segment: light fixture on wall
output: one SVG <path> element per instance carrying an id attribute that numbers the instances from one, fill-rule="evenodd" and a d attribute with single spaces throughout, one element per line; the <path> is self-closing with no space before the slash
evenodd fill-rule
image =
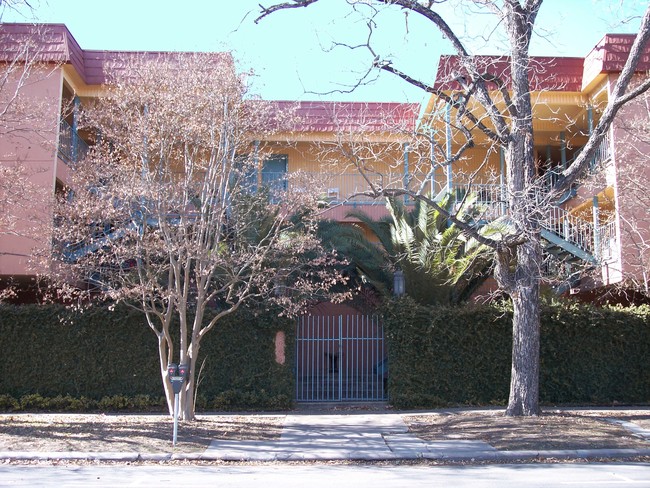
<path id="1" fill-rule="evenodd" d="M 394 274 L 393 291 L 394 295 L 399 297 L 405 294 L 405 280 L 404 276 L 403 271 L 398 269 Z"/>

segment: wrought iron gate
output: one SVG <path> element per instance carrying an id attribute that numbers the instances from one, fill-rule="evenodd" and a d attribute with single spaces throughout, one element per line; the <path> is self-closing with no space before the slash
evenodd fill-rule
<path id="1" fill-rule="evenodd" d="M 381 401 L 387 398 L 387 381 L 388 367 L 382 325 L 377 316 L 359 315 L 307 315 L 299 318 L 297 326 L 296 355 L 296 400 L 300 402 L 339 401 Z"/>

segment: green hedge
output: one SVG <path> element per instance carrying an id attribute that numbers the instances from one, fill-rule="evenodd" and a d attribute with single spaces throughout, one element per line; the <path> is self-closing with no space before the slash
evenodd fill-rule
<path id="1" fill-rule="evenodd" d="M 77 313 L 56 305 L 41 306 L 0 306 L 0 356 L 4 362 L 0 379 L 0 410 L 164 410 L 155 335 L 149 330 L 141 313 L 122 307 L 113 312 L 96 308 Z M 440 308 L 421 307 L 406 297 L 386 305 L 384 317 L 390 364 L 389 391 L 391 404 L 398 408 L 426 408 L 456 405 L 505 405 L 509 391 L 512 311 L 505 305 L 493 305 Z M 650 404 L 650 307 L 623 308 L 600 308 L 572 303 L 553 303 L 542 306 L 540 400 L 546 404 Z M 247 309 L 221 322 L 202 342 L 199 365 L 205 360 L 197 401 L 197 410 L 287 409 L 293 406 L 294 322 L 269 313 L 257 315 Z M 279 330 L 286 334 L 285 365 L 276 364 L 274 337 Z"/>
<path id="2" fill-rule="evenodd" d="M 541 357 L 540 400 L 550 404 L 577 404 L 650 403 L 650 306 L 624 308 L 618 307 L 601 308 L 589 305 L 561 304 L 544 306 L 541 333 Z"/>
<path id="3" fill-rule="evenodd" d="M 390 372 L 389 387 L 391 402 L 396 408 L 423 408 L 456 405 L 502 405 L 507 402 L 510 377 L 512 314 L 507 306 L 499 305 L 430 308 L 419 306 L 406 297 L 391 303 L 385 309 L 385 326 L 389 349 Z M 543 304 L 541 331 L 541 352 L 540 402 L 547 404 L 579 404 L 650 403 L 650 308 L 599 308 L 570 302 Z"/>
<path id="4" fill-rule="evenodd" d="M 161 405 L 162 390 L 157 351 L 157 338 L 148 327 L 141 312 L 119 306 L 114 312 L 97 307 L 82 311 L 73 311 L 57 305 L 36 305 L 14 306 L 0 306 L 0 356 L 3 362 L 3 373 L 0 377 L 0 394 L 4 394 L 4 405 L 16 404 L 23 409 L 44 408 L 56 398 L 82 399 L 91 406 L 111 405 L 138 408 L 148 405 Z M 292 405 L 293 389 L 292 359 L 293 322 L 270 314 L 256 316 L 252 311 L 244 310 L 223 320 L 203 339 L 198 364 L 205 363 L 198 392 L 197 407 L 203 409 L 264 408 L 288 408 Z M 285 332 L 287 361 L 282 366 L 275 362 L 275 334 L 281 330 Z M 61 400 L 62 409 L 72 409 L 70 401 Z"/>

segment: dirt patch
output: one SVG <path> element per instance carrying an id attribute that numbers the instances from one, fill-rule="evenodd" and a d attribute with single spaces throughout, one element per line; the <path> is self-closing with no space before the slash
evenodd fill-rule
<path id="1" fill-rule="evenodd" d="M 177 447 L 172 447 L 173 422 L 169 416 L 156 415 L 46 414 L 0 414 L 0 451 L 25 451 L 48 452 L 64 451 L 91 452 L 137 452 L 146 453 L 203 452 L 214 439 L 245 440 L 278 440 L 281 434 L 285 415 L 199 415 L 196 422 L 179 422 Z M 505 417 L 502 410 L 465 410 L 407 415 L 402 416 L 412 434 L 426 441 L 458 439 L 482 440 L 501 450 L 550 450 L 650 448 L 650 441 L 634 435 L 620 425 L 606 421 L 607 418 L 633 423 L 641 428 L 650 429 L 650 410 L 579 410 L 549 411 L 537 418 L 515 418 Z"/>
<path id="2" fill-rule="evenodd" d="M 504 416 L 503 411 L 465 411 L 403 416 L 412 434 L 425 441 L 460 439 L 469 440 L 483 440 L 499 450 L 554 450 L 650 448 L 650 442 L 632 434 L 621 426 L 605 421 L 606 417 L 632 422 L 644 428 L 650 424 L 650 412 L 646 410 L 638 411 L 565 411 L 547 412 L 538 417 L 515 418 Z"/>
<path id="3" fill-rule="evenodd" d="M 213 439 L 250 440 L 271 440 L 280 438 L 284 416 L 248 415 L 199 415 L 194 422 L 179 422 L 177 445 L 172 447 L 173 421 L 169 416 L 153 415 L 51 414 L 0 414 L 0 451 L 40 451 L 121 452 L 163 453 L 172 452 L 199 452 L 205 450 Z"/>

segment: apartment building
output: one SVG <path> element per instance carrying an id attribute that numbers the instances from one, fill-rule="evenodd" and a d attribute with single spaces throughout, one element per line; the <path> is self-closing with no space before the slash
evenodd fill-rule
<path id="1" fill-rule="evenodd" d="M 592 298 L 618 286 L 625 288 L 647 288 L 649 226 L 641 189 L 650 183 L 648 168 L 648 99 L 641 96 L 624 107 L 602 141 L 592 162 L 589 174 L 565 193 L 557 196 L 545 210 L 540 233 L 548 256 L 546 264 L 552 274 L 560 274 L 560 280 L 550 280 L 557 292 L 579 294 Z M 580 151 L 598 122 L 629 53 L 635 35 L 608 34 L 584 57 L 532 57 L 529 77 L 533 107 L 534 144 L 538 181 L 532 189 L 540 195 L 540 201 Z M 482 131 L 474 130 L 475 146 L 464 151 L 458 162 L 440 168 L 434 178 L 435 194 L 452 193 L 460 197 L 471 190 L 477 194 L 489 220 L 508 215 L 508 197 L 505 186 L 506 164 L 503 151 L 489 140 Z M 459 106 L 472 111 L 485 121 L 485 112 L 477 105 L 459 103 L 464 91 L 461 85 L 462 70 L 457 56 L 441 56 L 434 87 L 448 97 L 431 96 L 422 118 L 422 129 L 430 131 L 432 139 L 446 157 L 452 157 L 467 140 L 457 122 Z M 475 59 L 485 72 L 509 85 L 509 57 L 480 56 Z M 647 46 L 632 84 L 647 78 L 650 65 L 650 46 Z M 495 85 L 491 85 L 492 95 L 502 111 L 505 104 Z"/>
<path id="2" fill-rule="evenodd" d="M 292 184 L 320 194 L 323 204 L 323 217 L 343 222 L 354 221 L 347 215 L 351 209 L 362 209 L 375 219 L 386 214 L 383 200 L 375 198 L 373 190 L 381 188 L 407 189 L 440 198 L 449 192 L 459 196 L 474 191 L 491 220 L 507 213 L 507 196 L 504 189 L 505 161 L 502 151 L 480 138 L 455 164 L 429 171 L 436 151 L 454 153 L 463 142 L 454 123 L 457 107 L 433 95 L 426 104 L 333 102 L 278 102 L 278 108 L 294 110 L 297 116 L 293 125 L 271 136 L 251 137 L 251 145 L 267 155 L 260 160 L 255 182 L 281 190 Z M 14 103 L 14 118 L 7 118 L 0 132 L 0 163 L 3 168 L 4 207 L 0 243 L 0 280 L 28 284 L 39 270 L 31 258 L 36 250 L 51 246 L 51 206 L 54 195 L 65 188 L 75 165 L 82 160 L 95 135 L 79 130 L 77 113 L 81 105 L 101 95 L 111 76 L 119 76 L 121 66 L 135 59 L 168 59 L 180 53 L 94 51 L 81 48 L 65 25 L 3 24 L 0 28 L 0 54 L 7 72 L 2 90 L 3 105 Z M 640 198 L 633 198 L 630 188 L 650 181 L 647 138 L 631 135 L 630 121 L 649 118 L 647 100 L 638 98 L 621 112 L 595 156 L 590 177 L 556 200 L 541 231 L 548 251 L 566 274 L 557 291 L 577 293 L 623 283 L 628 280 L 647 285 L 650 233 L 646 206 Z M 629 35 L 606 35 L 585 58 L 533 57 L 531 83 L 534 106 L 535 150 L 538 162 L 539 192 L 550 186 L 578 153 L 598 121 L 635 36 Z M 453 97 L 459 93 L 455 56 L 441 56 L 434 87 Z M 480 56 L 488 72 L 508 80 L 508 58 Z M 14 205 L 6 188 L 23 188 L 10 178 L 20 178 L 29 183 L 22 191 L 31 204 Z M 650 62 L 649 47 L 636 76 L 646 77 Z M 214 53 L 215 58 L 229 59 L 225 53 Z M 25 54 L 31 59 L 27 70 L 23 61 Z"/>
<path id="3" fill-rule="evenodd" d="M 74 168 L 85 156 L 95 134 L 79 129 L 79 110 L 82 105 L 102 94 L 110 76 L 118 76 L 130 60 L 157 59 L 173 59 L 179 53 L 94 51 L 82 49 L 64 24 L 1 24 L 0 29 L 0 54 L 3 65 L 2 107 L 5 115 L 0 136 L 0 164 L 3 170 L 0 190 L 3 196 L 3 218 L 0 233 L 0 279 L 4 283 L 11 281 L 20 288 L 30 288 L 34 277 L 48 264 L 33 258 L 52 245 L 53 205 L 55 195 L 67 187 Z M 214 53 L 221 60 L 226 59 L 234 67 L 232 60 L 225 53 Z M 20 192 L 13 190 L 18 185 Z"/>

